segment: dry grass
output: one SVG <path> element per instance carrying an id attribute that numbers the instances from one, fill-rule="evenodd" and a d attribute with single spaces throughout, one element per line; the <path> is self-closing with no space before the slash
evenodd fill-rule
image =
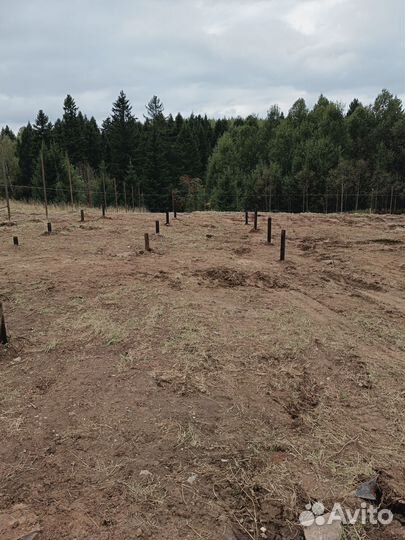
<path id="1" fill-rule="evenodd" d="M 155 505 L 159 506 L 163 504 L 167 496 L 167 491 L 158 477 L 153 475 L 138 479 L 132 479 L 128 481 L 117 480 L 117 484 L 121 485 L 126 488 L 127 492 L 134 503 L 142 504 Z"/>
<path id="2" fill-rule="evenodd" d="M 5 247 L 4 277 L 7 288 L 1 289 L 13 346 L 0 361 L 3 390 L 0 396 L 0 429 L 5 443 L 2 452 L 11 473 L 0 476 L 1 491 L 17 500 L 21 483 L 27 486 L 26 499 L 35 501 L 42 514 L 48 540 L 60 534 L 51 526 L 56 515 L 60 530 L 69 531 L 58 506 L 68 491 L 86 516 L 90 514 L 95 523 L 75 532 L 79 538 L 127 538 L 140 526 L 145 536 L 167 539 L 224 538 L 226 527 L 232 525 L 244 539 L 261 540 L 264 526 L 270 537 L 293 538 L 298 531 L 296 518 L 308 500 L 346 501 L 360 479 L 372 477 L 377 469 L 394 467 L 404 450 L 402 358 L 400 287 L 400 244 L 390 243 L 390 250 L 372 251 L 367 243 L 373 237 L 398 239 L 403 230 L 401 217 L 373 221 L 373 216 L 352 217 L 275 214 L 273 247 L 264 242 L 264 220 L 259 233 L 251 235 L 237 214 L 198 213 L 180 216 L 157 237 L 153 233 L 155 215 L 118 212 L 101 221 L 98 209 L 86 211 L 86 226 L 81 229 L 77 214 L 62 208 L 50 208 L 56 234 L 44 237 L 42 207 L 17 203 L 14 208 L 21 245 L 17 251 L 10 246 L 10 227 L 0 228 Z M 288 229 L 287 263 L 278 263 L 278 235 L 281 227 Z M 31 449 L 36 461 L 19 462 L 16 457 L 20 447 Z M 346 539 L 366 540 L 367 531 L 348 527 Z M 143 233 L 150 231 L 153 253 L 143 253 Z M 67 522 L 81 523 L 76 514 L 67 509 Z M 141 469 L 153 470 L 153 476 L 139 477 Z M 33 491 L 47 478 L 46 491 Z M 192 485 L 186 481 L 192 472 L 198 476 Z M 106 515 L 109 529 L 101 528 Z M 398 222 L 398 230 L 387 227 Z"/>

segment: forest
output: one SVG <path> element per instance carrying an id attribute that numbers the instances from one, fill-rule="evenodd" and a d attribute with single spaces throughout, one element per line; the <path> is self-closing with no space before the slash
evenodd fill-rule
<path id="1" fill-rule="evenodd" d="M 215 119 L 193 114 L 187 117 L 166 115 L 163 104 L 157 96 L 152 97 L 140 118 L 135 117 L 131 103 L 122 90 L 113 105 L 110 116 L 99 125 L 94 117 L 89 117 L 82 113 L 71 95 L 65 97 L 62 117 L 52 122 L 43 110 L 39 111 L 34 122 L 28 124 L 15 133 L 7 126 L 2 128 L 0 138 L 0 196 L 4 196 L 7 187 L 10 198 L 40 201 L 44 199 L 44 184 L 48 202 L 145 208 L 150 211 L 164 211 L 176 204 L 176 209 L 187 211 L 211 209 L 225 211 L 255 209 L 266 211 L 313 212 L 369 211 L 403 212 L 405 203 L 405 114 L 401 100 L 384 89 L 370 106 L 355 99 L 346 107 L 321 95 L 311 110 L 303 99 L 298 99 L 285 116 L 278 106 L 271 106 L 263 119 L 257 116 Z"/>

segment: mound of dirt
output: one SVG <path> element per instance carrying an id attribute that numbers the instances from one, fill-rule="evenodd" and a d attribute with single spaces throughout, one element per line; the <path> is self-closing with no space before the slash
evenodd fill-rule
<path id="1" fill-rule="evenodd" d="M 0 223 L 0 227 L 10 227 L 18 225 L 15 223 L 17 222 L 11 221 L 5 221 Z"/>
<path id="2" fill-rule="evenodd" d="M 238 255 L 243 255 L 251 252 L 251 248 L 250 248 L 246 246 L 241 246 L 239 247 L 234 249 L 233 252 Z"/>
<path id="3" fill-rule="evenodd" d="M 287 284 L 278 276 L 274 276 L 258 271 L 251 273 L 225 267 L 216 267 L 194 272 L 194 275 L 201 277 L 211 282 L 214 286 L 231 288 L 238 287 L 278 288 L 287 288 Z"/>
<path id="4" fill-rule="evenodd" d="M 375 280 L 370 281 L 362 278 L 362 277 L 354 275 L 348 272 L 343 272 L 339 273 L 334 271 L 327 270 L 323 272 L 324 276 L 333 281 L 343 283 L 351 288 L 367 290 L 378 291 L 383 291 L 384 289 L 381 283 Z"/>

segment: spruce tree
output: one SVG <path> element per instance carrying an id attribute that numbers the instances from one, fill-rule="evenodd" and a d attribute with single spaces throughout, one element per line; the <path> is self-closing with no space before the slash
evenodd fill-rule
<path id="1" fill-rule="evenodd" d="M 12 130 L 10 129 L 8 125 L 5 126 L 5 127 L 1 129 L 0 136 L 1 137 L 5 136 L 9 137 L 12 141 L 16 141 L 16 137 Z"/>
<path id="2" fill-rule="evenodd" d="M 47 116 L 41 108 L 38 113 L 33 127 L 37 141 L 38 146 L 38 150 L 43 141 L 47 145 L 49 145 L 51 140 L 52 125 Z"/>
<path id="3" fill-rule="evenodd" d="M 78 117 L 78 108 L 72 96 L 68 94 L 64 100 L 63 109 L 63 116 L 60 125 L 60 133 L 61 133 L 59 145 L 67 152 L 72 163 L 77 164 L 83 160 L 83 144 L 84 140 L 82 127 L 82 117 Z M 55 129 L 59 130 L 59 126 Z"/>
<path id="4" fill-rule="evenodd" d="M 156 117 L 163 116 L 164 107 L 163 104 L 160 100 L 155 94 L 150 100 L 146 106 L 145 106 L 147 113 L 145 117 L 146 118 L 153 121 Z"/>
<path id="5" fill-rule="evenodd" d="M 19 173 L 17 183 L 21 186 L 25 186 L 18 189 L 17 193 L 18 197 L 27 198 L 31 197 L 31 191 L 30 187 L 32 182 L 34 171 L 38 157 L 38 147 L 37 142 L 35 139 L 35 133 L 30 123 L 28 123 L 26 127 L 22 128 L 17 143 L 17 153 L 19 165 Z"/>
<path id="6" fill-rule="evenodd" d="M 136 137 L 136 120 L 132 113 L 132 107 L 128 99 L 122 90 L 112 108 L 112 113 L 107 122 L 104 122 L 103 127 L 105 138 L 108 148 L 108 159 L 107 164 L 112 177 L 116 178 L 119 192 L 123 194 L 123 185 L 125 177 L 129 164 L 135 153 Z M 121 203 L 123 199 L 121 195 Z"/>

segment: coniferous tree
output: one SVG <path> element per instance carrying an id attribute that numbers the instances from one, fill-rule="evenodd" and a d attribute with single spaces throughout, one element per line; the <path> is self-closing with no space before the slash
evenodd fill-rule
<path id="1" fill-rule="evenodd" d="M 9 127 L 7 124 L 5 127 L 1 129 L 0 136 L 5 136 L 9 137 L 12 141 L 16 141 L 16 137 L 14 133 Z"/>
<path id="2" fill-rule="evenodd" d="M 83 159 L 83 121 L 82 116 L 78 116 L 78 108 L 72 96 L 68 94 L 64 100 L 63 109 L 63 116 L 60 125 L 60 145 L 68 154 L 69 158 L 73 164 L 79 164 Z"/>
<path id="3" fill-rule="evenodd" d="M 38 147 L 37 142 L 35 139 L 35 133 L 30 123 L 21 129 L 17 141 L 17 153 L 19 165 L 19 174 L 17 180 L 17 185 L 22 187 L 19 187 L 16 192 L 16 197 L 27 198 L 31 197 L 31 187 L 32 179 L 37 160 L 38 160 Z"/>
<path id="4" fill-rule="evenodd" d="M 112 113 L 108 120 L 104 122 L 103 128 L 106 144 L 108 147 L 108 161 L 106 160 L 109 171 L 112 177 L 116 178 L 118 189 L 121 194 L 121 202 L 123 202 L 123 190 L 125 175 L 130 162 L 134 158 L 136 143 L 136 119 L 132 113 L 132 107 L 125 93 L 121 91 L 112 108 Z"/>
<path id="5" fill-rule="evenodd" d="M 34 132 L 37 143 L 38 151 L 43 141 L 44 144 L 49 145 L 51 141 L 52 125 L 47 116 L 42 109 L 38 112 L 33 128 Z"/>
<path id="6" fill-rule="evenodd" d="M 401 209 L 405 201 L 405 115 L 401 100 L 384 89 L 369 107 L 354 99 L 345 113 L 342 106 L 321 95 L 310 111 L 303 99 L 297 99 L 285 117 L 276 106 L 271 107 L 263 120 L 252 115 L 245 118 L 213 119 L 192 114 L 188 117 L 168 115 L 165 119 L 162 101 L 154 95 L 146 107 L 145 121 L 139 122 L 134 116 L 127 98 L 122 91 L 114 104 L 111 116 L 104 121 L 102 131 L 98 128 L 96 120 L 81 113 L 69 94 L 64 101 L 63 116 L 52 125 L 45 113 L 40 110 L 33 126 L 29 124 L 20 130 L 11 152 L 19 166 L 10 168 L 13 196 L 30 197 L 33 189 L 41 197 L 42 183 L 38 151 L 44 143 L 44 161 L 50 200 L 64 200 L 68 191 L 66 157 L 68 153 L 77 197 L 99 205 L 104 197 L 104 184 L 110 197 L 112 193 L 112 178 L 116 178 L 122 204 L 125 182 L 128 200 L 134 185 L 136 202 L 141 202 L 140 192 L 144 192 L 146 205 L 152 210 L 164 210 L 169 206 L 172 190 L 176 191 L 176 197 L 182 208 L 192 210 L 199 208 L 243 209 L 245 205 L 273 210 L 314 211 L 358 210 L 364 208 L 380 211 L 393 211 Z M 1 128 L 1 144 L 13 142 L 15 136 L 8 126 Z"/>
<path id="7" fill-rule="evenodd" d="M 160 100 L 155 94 L 150 100 L 146 106 L 145 106 L 147 113 L 145 117 L 146 118 L 153 121 L 156 118 L 163 115 L 164 109 L 163 103 Z"/>

